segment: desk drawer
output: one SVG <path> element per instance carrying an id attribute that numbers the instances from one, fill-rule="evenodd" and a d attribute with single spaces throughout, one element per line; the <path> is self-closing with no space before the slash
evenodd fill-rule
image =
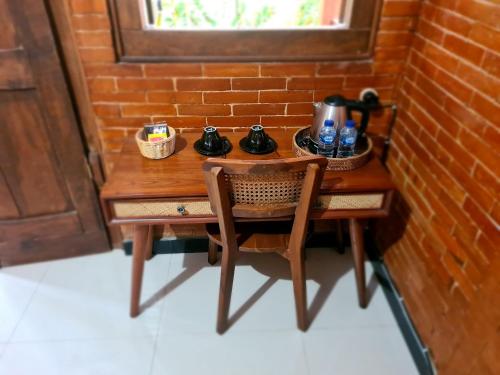
<path id="1" fill-rule="evenodd" d="M 213 215 L 209 200 L 190 200 L 188 201 L 142 201 L 120 202 L 114 202 L 113 207 L 116 218 L 155 217 L 172 217 L 195 216 L 209 216 Z"/>
<path id="2" fill-rule="evenodd" d="M 158 217 L 178 217 L 201 216 L 213 216 L 209 201 L 201 200 L 188 200 L 184 201 L 180 200 L 150 201 L 118 201 L 112 203 L 115 219 L 137 218 Z M 343 194 L 321 195 L 314 206 L 315 209 L 332 210 L 381 209 L 385 198 L 383 193 L 366 193 L 364 194 Z"/>
<path id="3" fill-rule="evenodd" d="M 314 207 L 317 209 L 336 210 L 365 209 L 378 209 L 382 207 L 384 199 L 384 193 L 366 193 L 364 194 L 342 194 L 324 195 L 320 195 L 317 202 Z"/>

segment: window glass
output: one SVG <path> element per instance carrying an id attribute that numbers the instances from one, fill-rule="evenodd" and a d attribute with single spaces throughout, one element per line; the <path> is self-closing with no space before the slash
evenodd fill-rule
<path id="1" fill-rule="evenodd" d="M 282 29 L 297 28 L 301 29 L 314 28 L 341 28 L 345 26 L 341 16 L 351 12 L 345 12 L 344 5 L 351 1 L 339 0 L 145 0 L 148 7 L 149 27 L 157 29 L 178 29 L 182 30 L 211 29 L 223 30 L 268 29 Z"/>

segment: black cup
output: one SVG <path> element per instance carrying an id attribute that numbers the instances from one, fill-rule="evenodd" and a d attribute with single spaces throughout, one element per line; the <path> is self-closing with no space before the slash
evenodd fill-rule
<path id="1" fill-rule="evenodd" d="M 267 146 L 268 142 L 268 135 L 264 132 L 264 128 L 260 125 L 253 125 L 250 129 L 247 139 L 246 146 L 253 151 L 258 152 L 265 150 Z"/>
<path id="2" fill-rule="evenodd" d="M 206 151 L 213 152 L 218 152 L 222 150 L 223 144 L 222 140 L 216 128 L 211 126 L 203 128 L 203 133 L 201 139 L 203 147 Z"/>

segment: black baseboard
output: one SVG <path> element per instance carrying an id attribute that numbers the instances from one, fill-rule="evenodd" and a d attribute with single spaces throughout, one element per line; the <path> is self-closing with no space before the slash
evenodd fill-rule
<path id="1" fill-rule="evenodd" d="M 365 232 L 365 246 L 368 257 L 372 264 L 378 281 L 391 308 L 418 370 L 421 375 L 435 375 L 436 372 L 431 359 L 427 348 L 422 341 L 419 336 L 404 304 L 404 300 L 400 295 L 377 248 L 369 231 Z M 164 238 L 153 242 L 153 254 L 192 253 L 206 252 L 208 248 L 208 238 Z M 330 247 L 335 234 L 328 233 L 317 233 L 310 237 L 306 243 L 306 247 Z M 132 241 L 124 241 L 123 247 L 127 255 L 132 254 Z M 346 246 L 349 246 L 349 239 L 346 235 Z"/>

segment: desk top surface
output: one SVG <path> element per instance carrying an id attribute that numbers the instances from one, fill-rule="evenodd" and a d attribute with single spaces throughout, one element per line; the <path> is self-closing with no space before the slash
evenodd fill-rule
<path id="1" fill-rule="evenodd" d="M 193 147 L 194 142 L 200 137 L 201 132 L 177 134 L 175 153 L 167 158 L 158 160 L 151 160 L 143 157 L 140 153 L 133 137 L 129 137 L 125 143 L 119 159 L 109 176 L 101 191 L 101 198 L 106 199 L 151 198 L 174 198 L 207 197 L 207 192 L 201 166 L 206 157 L 197 153 Z M 395 189 L 389 174 L 375 156 L 368 163 L 357 169 L 345 172 L 333 171 L 326 171 L 321 187 L 321 194 L 337 192 L 356 192 L 385 191 Z M 252 155 L 241 150 L 238 145 L 240 139 L 247 135 L 247 131 L 239 131 L 235 132 L 221 131 L 221 136 L 227 136 L 233 146 L 231 152 L 227 154 L 226 158 L 251 160 L 295 157 L 292 148 L 292 137 L 298 129 L 266 129 L 266 131 L 278 144 L 277 150 L 271 154 L 261 155 Z"/>

